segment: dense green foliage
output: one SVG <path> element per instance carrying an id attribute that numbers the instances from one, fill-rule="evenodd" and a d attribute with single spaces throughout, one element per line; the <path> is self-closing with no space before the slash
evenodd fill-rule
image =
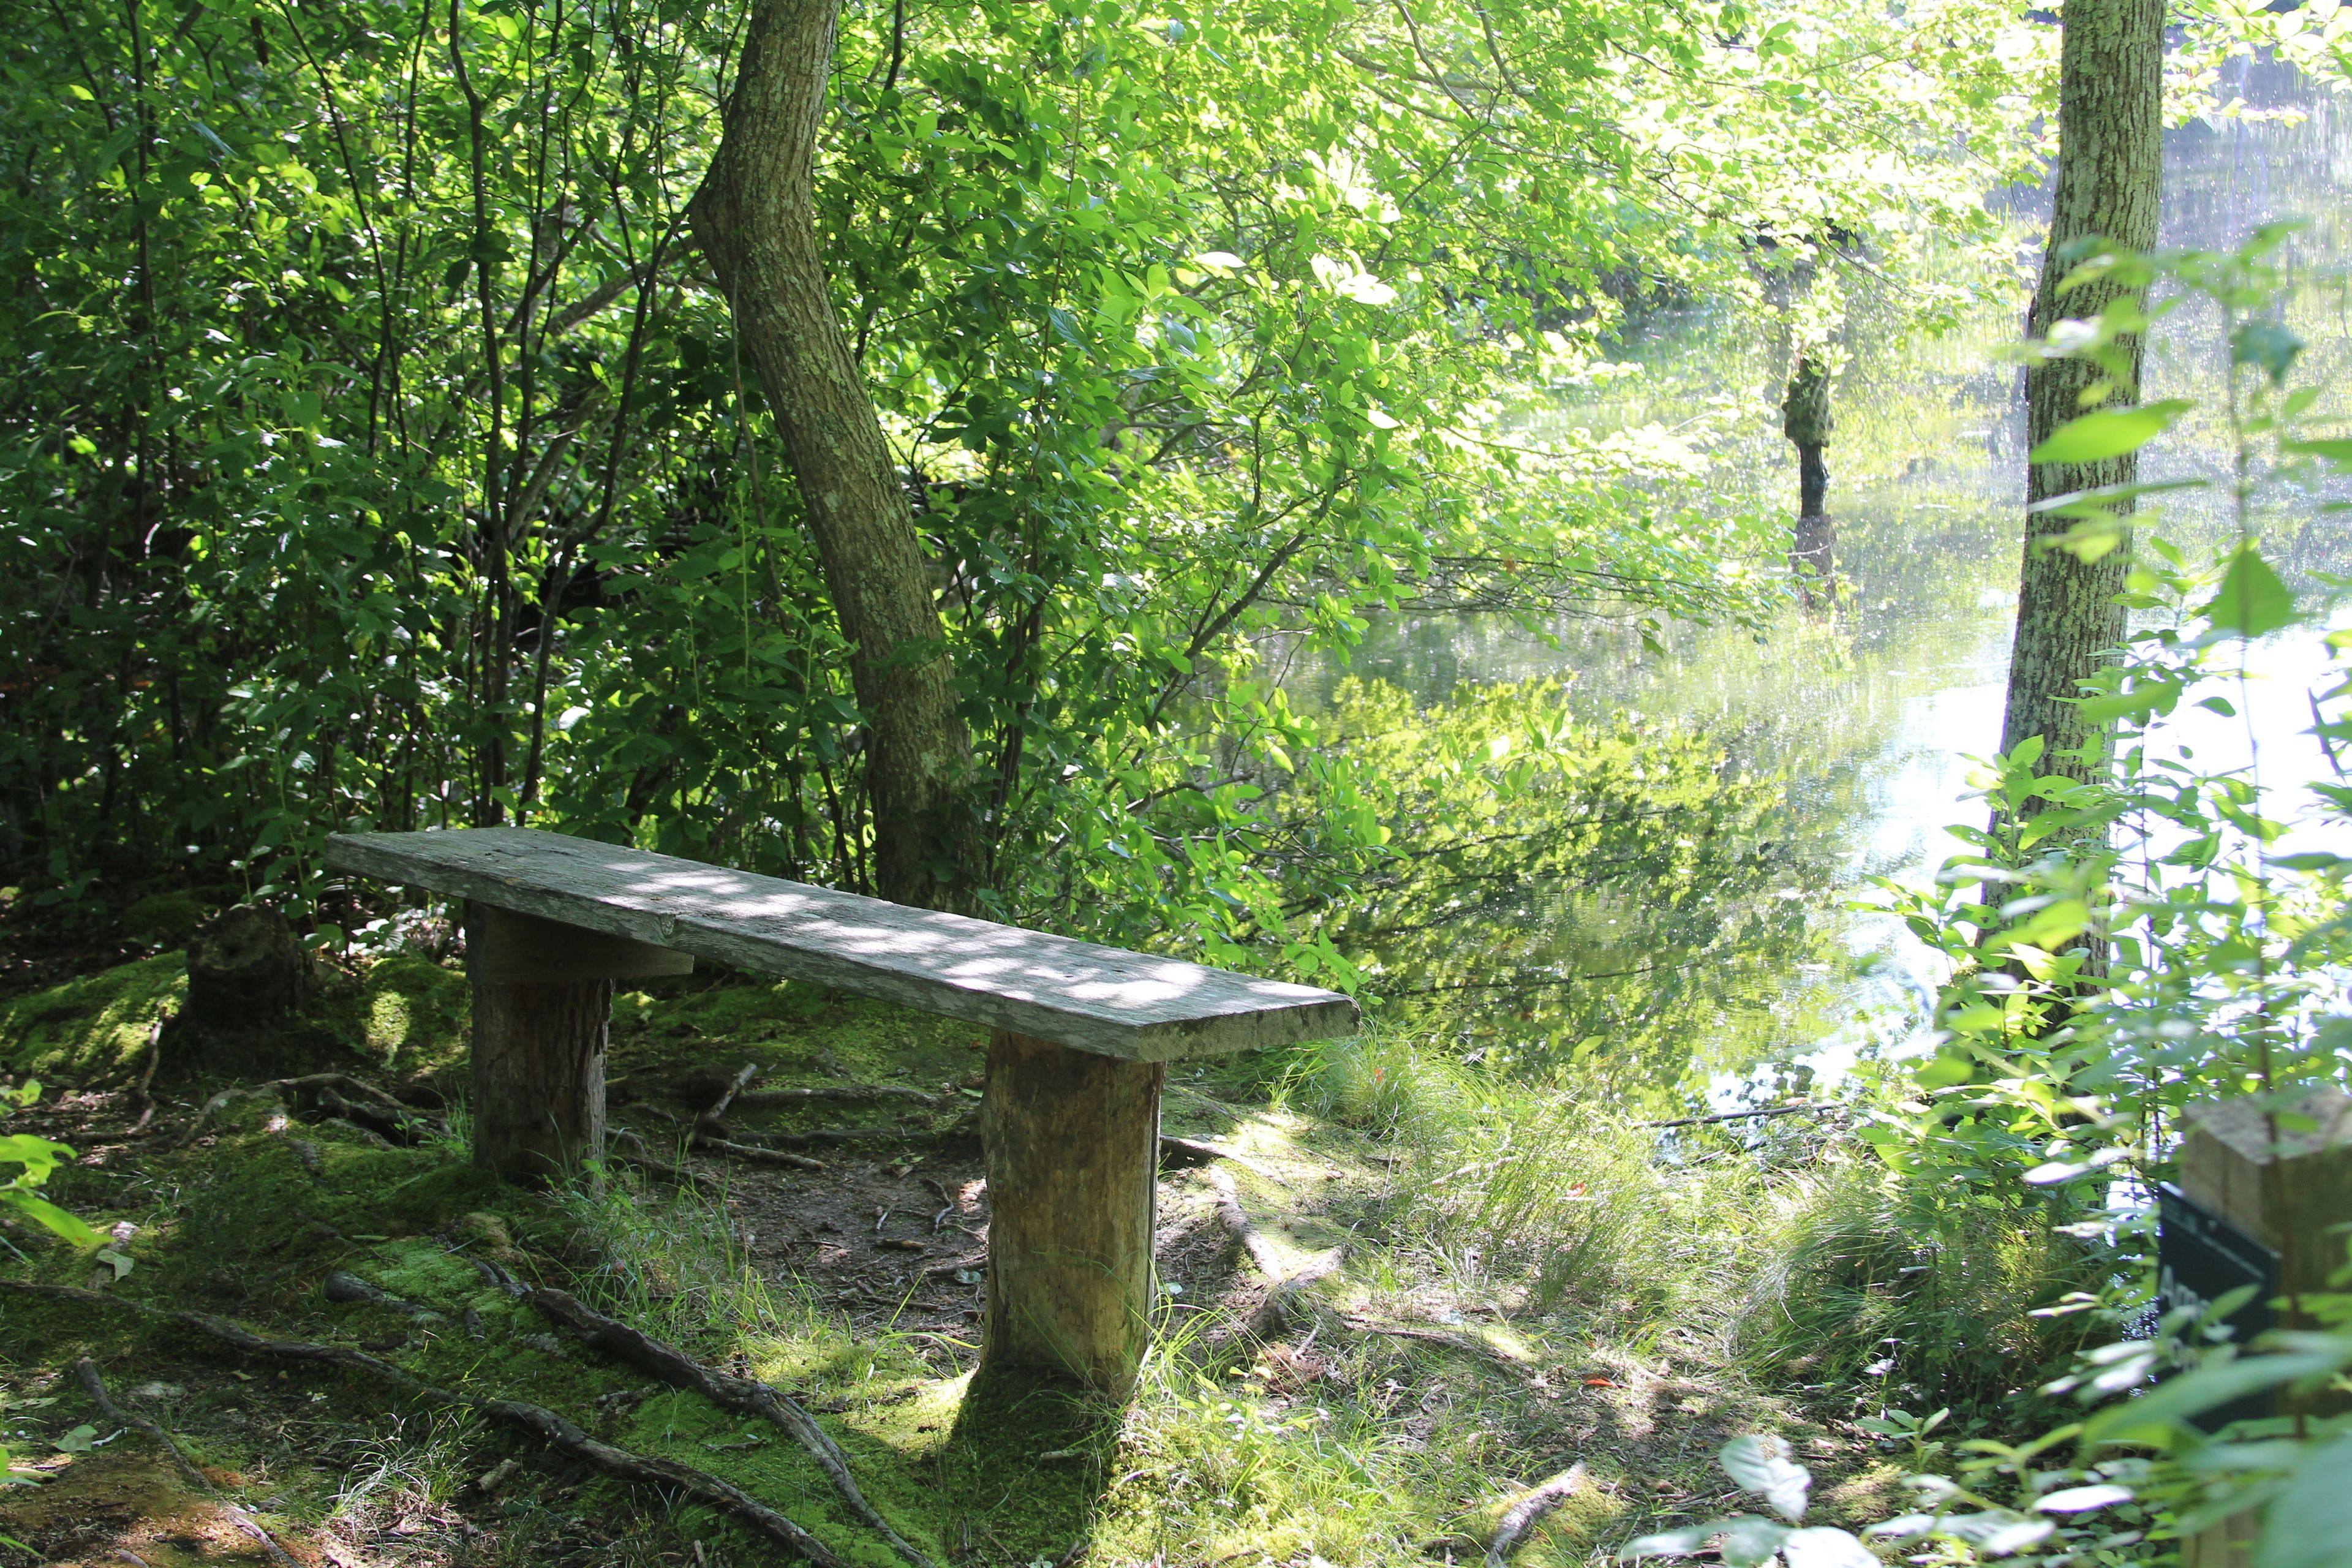
<path id="1" fill-rule="evenodd" d="M 1952 249 L 2000 237 L 1976 191 L 2022 166 L 2048 40 L 1993 5 L 1610 8 L 1565 2 L 1505 8 L 891 5 L 845 15 L 819 179 L 839 302 L 917 502 L 979 759 L 1000 903 L 1015 912 L 1143 941 L 1176 909 L 1178 939 L 1315 948 L 1237 868 L 1293 830 L 1244 787 L 1193 807 L 1225 775 L 1203 734 L 1265 771 L 1312 741 L 1240 674 L 1298 639 L 1343 652 L 1378 609 L 1758 616 L 1769 604 L 1771 520 L 1703 516 L 1666 455 L 1625 441 L 1517 443 L 1496 395 L 1580 372 L 1627 305 L 1703 290 L 1816 332 L 1855 279 L 1903 277 L 1906 313 L 1948 315 Z M 15 524 L 0 541 L 0 856 L 10 878 L 82 908 L 161 873 L 312 902 L 327 893 L 307 849 L 337 825 L 403 827 L 510 816 L 856 887 L 866 858 L 858 724 L 794 495 L 681 213 L 712 147 L 734 11 L 689 5 L 144 5 L 6 11 L 0 386 L 0 483 Z M 1336 799 L 1312 830 L 1339 858 L 1378 858 L 1371 820 Z M 493 529 L 513 563 L 509 583 L 484 571 Z M 1940 284 L 1905 271 L 1930 248 L 1948 261 Z M 513 699 L 481 700 L 495 667 Z"/>

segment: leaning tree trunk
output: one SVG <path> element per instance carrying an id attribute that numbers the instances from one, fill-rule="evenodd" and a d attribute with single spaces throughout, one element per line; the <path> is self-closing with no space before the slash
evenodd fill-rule
<path id="1" fill-rule="evenodd" d="M 2029 327 L 2038 336 L 2063 316 L 2086 320 L 2128 290 L 2101 282 L 2058 296 L 2057 286 L 2080 260 L 2077 242 L 2096 239 L 2141 253 L 2156 247 L 2161 184 L 2161 79 L 2164 15 L 2163 0 L 2067 0 L 2063 9 L 2059 114 L 2060 148 L 2052 227 Z M 2072 527 L 2072 521 L 2030 512 L 2002 741 L 2004 752 L 2038 734 L 2046 740 L 2040 771 L 2084 781 L 2105 774 L 2108 761 L 2099 728 L 2085 722 L 2077 701 L 2085 680 L 2126 635 L 2126 616 L 2120 599 L 2130 558 L 2128 532 L 2116 548 L 2089 563 L 2046 542 Z M 2084 410 L 2081 394 L 2108 373 L 2086 359 L 2066 358 L 2034 363 L 2026 374 L 2029 445 L 2037 445 Z M 2136 480 L 2137 458 L 2128 454 L 2089 464 L 2029 464 L 2028 501 Z M 2136 334 L 2120 342 L 2129 376 L 2099 407 L 2126 407 L 2137 400 L 2144 345 Z"/>
<path id="2" fill-rule="evenodd" d="M 876 890 L 892 900 L 939 908 L 968 904 L 980 861 L 978 826 L 967 802 L 970 743 L 950 689 L 949 661 L 909 506 L 859 369 L 838 321 L 817 234 L 813 196 L 813 161 L 834 52 L 839 0 L 754 0 L 737 82 L 725 108 L 722 141 L 689 211 L 695 234 L 711 260 L 785 445 L 838 619 L 850 643 L 853 683 L 868 726 L 867 775 L 874 805 Z"/>
<path id="3" fill-rule="evenodd" d="M 1800 510 L 1790 560 L 1791 571 L 1826 580 L 1833 568 L 1833 526 L 1826 511 L 1827 470 L 1824 449 L 1833 427 L 1830 400 L 1830 377 L 1822 362 L 1810 353 L 1801 353 L 1788 384 L 1782 405 L 1784 437 L 1797 447 L 1800 461 Z"/>

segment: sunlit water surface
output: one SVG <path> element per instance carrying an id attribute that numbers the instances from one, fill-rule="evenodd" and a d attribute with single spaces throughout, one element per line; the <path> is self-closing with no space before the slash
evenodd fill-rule
<path id="1" fill-rule="evenodd" d="M 1492 621 L 1413 620 L 1378 626 L 1351 668 L 1441 701 L 1467 683 L 1568 676 L 1573 709 L 1598 721 L 1629 710 L 1705 731 L 1745 770 L 1781 776 L 1780 841 L 1789 886 L 1760 890 L 1799 906 L 1764 950 L 1711 953 L 1695 984 L 1710 988 L 1711 1005 L 1688 1013 L 1685 1084 L 1728 1105 L 1759 1090 L 1814 1088 L 1846 1070 L 1860 1052 L 1917 1049 L 1937 969 L 1933 955 L 1892 918 L 1851 907 L 1878 876 L 1924 882 L 1958 845 L 1943 828 L 1984 816 L 1969 794 L 1972 761 L 1997 748 L 2021 536 L 2023 418 L 2018 371 L 1997 357 L 2021 314 L 2022 295 L 1966 331 L 1934 342 L 1897 342 L 1857 321 L 1836 394 L 1840 431 L 1830 450 L 1839 567 L 1853 591 L 1836 614 L 1801 618 L 1762 642 L 1735 629 L 1680 627 L 1658 654 L 1609 625 L 1564 624 L 1549 642 Z M 2282 68 L 2242 63 L 2221 96 L 2301 116 L 2193 125 L 2168 134 L 2164 245 L 2233 248 L 2264 223 L 2296 218 L 2288 320 L 2309 344 L 2304 370 L 2333 389 L 2352 360 L 2345 284 L 2352 114 Z M 1785 367 L 1702 313 L 1653 319 L 1620 348 L 1643 374 L 1536 414 L 1531 425 L 1612 429 L 1716 419 L 1714 491 L 1727 510 L 1794 503 L 1794 452 L 1780 440 L 1775 403 Z M 2310 735 L 2309 691 L 2333 685 L 2322 630 L 2306 627 L 2256 648 L 2239 720 L 2187 709 L 2173 735 L 2209 767 L 2258 760 L 2263 784 L 2285 788 L 2274 809 L 2294 809 L 2327 765 Z M 2211 311 L 2183 307 L 2151 350 L 2150 395 L 2198 397 L 2206 405 L 2148 458 L 2149 478 L 2224 472 L 2228 433 L 2218 413 L 2227 357 Z M 2343 567 L 2339 520 L 2312 512 L 2263 519 L 2266 550 L 2297 568 Z M 1601 921 L 1588 902 L 1565 892 L 1522 911 L 1598 975 L 1622 966 L 1628 950 L 1565 928 Z M 2147 525 L 2184 541 L 2218 538 L 2218 506 L 2194 498 Z M 1524 952 L 1526 931 L 1467 924 L 1459 940 Z M 1464 1041 L 1509 1035 L 1508 1020 L 1459 1031 Z M 2347 410 L 2332 390 L 2320 413 Z"/>

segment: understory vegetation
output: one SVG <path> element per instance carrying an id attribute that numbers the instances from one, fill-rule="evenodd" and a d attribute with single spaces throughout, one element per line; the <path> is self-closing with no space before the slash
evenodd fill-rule
<path id="1" fill-rule="evenodd" d="M 1104 0 L 197 0 L 87 9 L 0 4 L 0 1566 L 815 1564 L 817 1568 L 1529 1568 L 1700 1557 L 1738 1568 L 2352 1568 L 2352 397 L 2341 111 L 2352 82 L 2352 6 L 2093 0 L 2049 13 L 1996 0 L 1456 0 L 1134 7 Z M 1349 1035 L 1165 1064 L 1150 1237 L 1130 1245 L 1150 1340 L 1127 1394 L 990 1362 L 992 1048 L 985 1028 L 805 979 L 666 964 L 635 925 L 580 1139 L 536 1186 L 490 1173 L 502 1100 L 473 1076 L 491 977 L 488 910 L 331 866 L 330 837 L 522 826 L 890 900 L 875 941 L 980 942 L 967 915 L 1328 992 Z M 2199 1300 L 2159 1266 L 2158 1203 L 2216 1106 L 2244 1111 L 2258 1156 L 2312 1160 L 2247 1202 L 2322 1194 L 2262 1289 Z M 2311 222 L 2158 222 L 2161 164 L 2198 171 L 2197 135 L 2334 136 Z M 2075 211 L 2084 106 L 2130 77 L 2137 244 Z M 576 974 L 514 1005 L 603 1007 Z"/>

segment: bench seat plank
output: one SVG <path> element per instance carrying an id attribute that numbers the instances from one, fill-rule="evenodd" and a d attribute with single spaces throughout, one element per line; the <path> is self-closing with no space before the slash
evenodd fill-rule
<path id="1" fill-rule="evenodd" d="M 1357 1027 L 1357 1005 L 1344 995 L 990 922 L 534 829 L 499 827 L 331 836 L 323 858 L 335 868 L 687 952 L 702 958 L 1003 1029 L 1104 1056 L 1155 1063 L 1344 1036 Z"/>

